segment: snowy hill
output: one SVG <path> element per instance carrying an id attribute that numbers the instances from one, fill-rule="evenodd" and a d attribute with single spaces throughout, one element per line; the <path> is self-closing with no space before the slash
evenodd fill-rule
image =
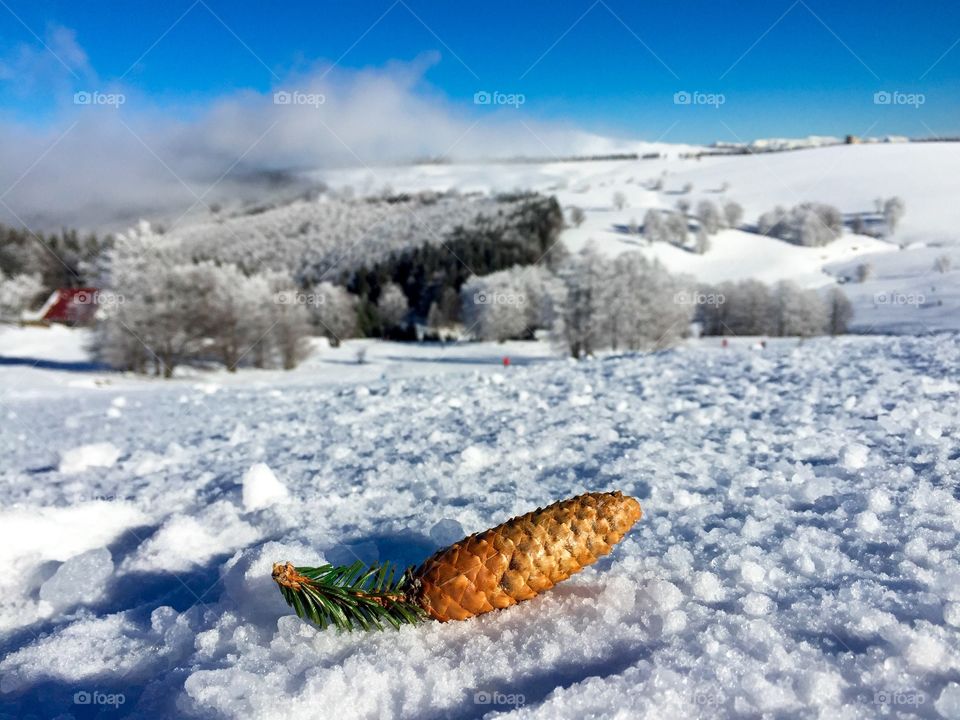
<path id="1" fill-rule="evenodd" d="M 956 371 L 960 340 L 941 337 L 773 341 L 762 353 L 737 340 L 725 351 L 714 341 L 650 355 L 504 369 L 489 364 L 438 376 L 426 358 L 410 359 L 408 377 L 378 378 L 387 358 L 377 358 L 367 379 L 337 382 L 335 362 L 280 374 L 240 372 L 230 385 L 124 379 L 120 382 L 46 385 L 53 376 L 81 377 L 86 374 L 0 366 L 3 402 L 0 532 L 0 712 L 15 717 L 85 716 L 219 718 L 305 718 L 470 718 L 510 711 L 527 718 L 769 716 L 875 717 L 904 710 L 924 718 L 955 717 L 960 707 L 960 578 Z M 421 560 L 439 546 L 556 499 L 589 490 L 620 489 L 639 498 L 646 515 L 610 557 L 530 603 L 464 623 L 432 624 L 379 634 L 320 632 L 293 616 L 268 578 L 272 561 Z"/>
<path id="2" fill-rule="evenodd" d="M 791 278 L 810 288 L 829 284 L 860 262 L 869 262 L 875 269 L 869 281 L 856 288 L 847 288 L 856 305 L 855 327 L 863 331 L 913 332 L 946 327 L 960 330 L 960 291 L 944 291 L 958 286 L 958 275 L 941 278 L 938 299 L 944 303 L 935 323 L 914 304 L 896 308 L 892 314 L 875 310 L 875 297 L 887 292 L 909 293 L 929 284 L 934 258 L 947 254 L 954 268 L 960 267 L 960 210 L 955 201 L 958 191 L 955 168 L 960 166 L 960 143 L 883 143 L 818 147 L 788 152 L 684 158 L 682 152 L 659 148 L 660 158 L 629 161 L 566 162 L 523 164 L 432 165 L 329 171 L 314 174 L 335 188 L 349 186 L 364 194 L 388 186 L 397 191 L 454 189 L 491 192 L 523 188 L 554 194 L 565 208 L 581 207 L 587 216 L 582 226 L 566 230 L 562 237 L 572 250 L 593 239 L 611 255 L 634 249 L 659 258 L 671 271 L 689 273 L 708 283 L 754 277 L 768 282 Z M 641 237 L 624 231 L 632 223 L 641 223 L 648 208 L 672 208 L 681 197 L 691 202 L 733 200 L 743 205 L 747 225 L 778 205 L 789 207 L 807 201 L 828 202 L 847 214 L 873 212 L 875 198 L 903 197 L 907 211 L 894 237 L 889 242 L 849 233 L 824 248 L 796 247 L 774 238 L 736 230 L 721 231 L 704 257 L 662 244 L 650 246 Z M 618 211 L 613 206 L 613 194 L 622 192 L 626 206 Z M 661 176 L 665 179 L 661 191 L 647 189 Z M 682 194 L 686 184 L 693 186 L 688 194 Z"/>

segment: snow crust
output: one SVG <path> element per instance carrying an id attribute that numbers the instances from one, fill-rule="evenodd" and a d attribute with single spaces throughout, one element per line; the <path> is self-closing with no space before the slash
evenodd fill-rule
<path id="1" fill-rule="evenodd" d="M 956 368 L 960 365 L 960 338 L 945 335 L 922 338 L 848 338 L 770 342 L 766 350 L 704 342 L 653 355 L 476 367 L 439 376 L 363 377 L 362 384 L 322 382 L 249 373 L 209 393 L 187 382 L 142 381 L 4 398 L 24 433 L 0 433 L 0 579 L 0 712 L 13 717 L 85 717 L 278 718 L 436 718 L 957 717 L 960 712 L 960 499 Z M 268 577 L 272 563 L 387 559 L 411 565 L 448 542 L 549 502 L 590 490 L 614 489 L 639 497 L 646 515 L 612 555 L 533 601 L 465 623 L 430 624 L 377 634 L 321 632 L 292 615 Z M 72 449 L 103 443 L 126 449 L 109 465 L 69 474 L 56 460 Z M 247 492 L 282 477 L 289 501 L 249 508 Z M 74 703 L 83 692 L 124 702 L 90 708 Z M 108 407 L 122 408 L 123 422 L 102 420 Z"/>

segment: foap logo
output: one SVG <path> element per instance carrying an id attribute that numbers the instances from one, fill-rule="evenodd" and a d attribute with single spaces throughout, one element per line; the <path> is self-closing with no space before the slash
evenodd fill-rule
<path id="1" fill-rule="evenodd" d="M 910 106 L 917 108 L 925 104 L 926 100 L 925 94 L 896 91 L 890 91 L 882 90 L 874 93 L 873 98 L 874 105 L 897 106 Z"/>
<path id="2" fill-rule="evenodd" d="M 524 94 L 520 93 L 506 93 L 498 91 L 491 91 L 481 90 L 474 93 L 474 104 L 479 105 L 510 106 L 517 108 L 526 103 L 526 98 Z"/>
<path id="3" fill-rule="evenodd" d="M 83 705 L 111 706 L 115 709 L 125 703 L 125 695 L 121 693 L 106 693 L 96 690 L 90 691 L 82 690 L 75 693 L 73 697 L 74 704 Z"/>
<path id="4" fill-rule="evenodd" d="M 892 691 L 886 690 L 882 690 L 874 693 L 872 701 L 873 705 L 885 705 L 901 707 L 918 707 L 926 703 L 927 697 L 923 692 L 915 691 L 898 690 Z"/>
<path id="5" fill-rule="evenodd" d="M 92 292 L 84 290 L 81 290 L 74 295 L 73 299 L 75 303 L 83 305 L 113 306 L 122 305 L 125 301 L 124 295 L 110 292 L 103 292 L 96 290 Z"/>
<path id="6" fill-rule="evenodd" d="M 75 105 L 100 106 L 110 106 L 117 108 L 126 103 L 126 98 L 124 94 L 120 93 L 105 93 L 97 91 L 79 91 L 74 94 L 73 101 Z"/>
<path id="7" fill-rule="evenodd" d="M 474 294 L 474 303 L 478 305 L 521 305 L 525 303 L 525 296 L 521 294 L 480 291 Z"/>
<path id="8" fill-rule="evenodd" d="M 317 306 L 324 305 L 326 301 L 325 295 L 317 293 L 306 293 L 298 291 L 281 291 L 274 294 L 274 303 L 280 305 L 296 305 Z"/>
<path id="9" fill-rule="evenodd" d="M 711 691 L 701 691 L 699 690 L 694 692 L 691 699 L 694 705 L 698 707 L 710 707 L 714 708 L 723 704 L 725 700 L 724 696 L 719 693 Z"/>
<path id="10" fill-rule="evenodd" d="M 717 109 L 726 102 L 725 94 L 719 93 L 709 93 L 697 91 L 692 92 L 684 91 L 679 91 L 674 93 L 673 98 L 674 105 L 691 106 L 711 106 Z"/>
<path id="11" fill-rule="evenodd" d="M 489 705 L 500 706 L 519 707 L 525 704 L 525 695 L 518 693 L 503 693 L 496 691 L 478 691 L 474 693 L 474 703 L 478 705 Z"/>
<path id="12" fill-rule="evenodd" d="M 909 306 L 918 307 L 925 304 L 925 296 L 921 293 L 904 293 L 891 291 L 878 293 L 874 294 L 874 303 L 877 305 L 900 306 Z"/>
<path id="13" fill-rule="evenodd" d="M 725 296 L 721 293 L 710 293 L 694 292 L 690 293 L 682 291 L 674 294 L 674 303 L 680 305 L 699 305 L 718 306 L 725 303 Z"/>
<path id="14" fill-rule="evenodd" d="M 309 106 L 317 108 L 326 103 L 326 98 L 324 94 L 318 93 L 307 93 L 299 91 L 291 91 L 281 90 L 274 93 L 272 102 L 276 105 L 286 105 Z"/>

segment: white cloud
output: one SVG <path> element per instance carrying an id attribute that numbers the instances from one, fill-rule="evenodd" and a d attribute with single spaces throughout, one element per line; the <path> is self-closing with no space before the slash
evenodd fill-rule
<path id="1" fill-rule="evenodd" d="M 42 129 L 9 121 L 0 124 L 5 141 L 0 148 L 0 197 L 26 224 L 41 228 L 66 224 L 88 227 L 119 226 L 142 217 L 177 216 L 202 197 L 202 203 L 252 191 L 248 178 L 274 173 L 338 166 L 373 166 L 431 156 L 458 158 L 610 151 L 612 143 L 580 131 L 534 120 L 532 98 L 519 108 L 476 106 L 471 98 L 456 104 L 428 87 L 423 74 L 439 57 L 431 53 L 409 62 L 393 62 L 383 67 L 351 70 L 319 65 L 307 71 L 288 74 L 267 92 L 243 91 L 220 96 L 200 106 L 162 104 L 127 87 L 108 85 L 81 88 L 104 95 L 84 105 L 73 104 L 77 83 L 64 91 L 58 114 Z M 96 77 L 70 31 L 60 28 L 50 34 L 51 48 L 90 85 Z M 22 71 L 50 70 L 50 58 L 18 60 Z M 296 93 L 289 104 L 276 104 L 276 92 Z M 122 105 L 110 104 L 109 93 L 122 94 Z M 7 209 L 0 205 L 0 213 L 11 222 Z"/>

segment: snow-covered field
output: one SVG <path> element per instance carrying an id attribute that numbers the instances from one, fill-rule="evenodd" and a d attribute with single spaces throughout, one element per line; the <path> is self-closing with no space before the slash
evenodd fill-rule
<path id="1" fill-rule="evenodd" d="M 715 338 L 656 354 L 571 362 L 553 359 L 536 344 L 410 348 L 370 343 L 367 365 L 353 364 L 354 344 L 326 350 L 293 373 L 219 373 L 164 382 L 117 376 L 89 368 L 0 364 L 0 498 L 0 712 L 10 717 L 445 718 L 925 717 L 960 718 L 960 453 L 957 415 L 960 338 L 943 335 L 919 338 L 871 337 L 772 342 L 762 351 L 739 339 L 723 350 Z M 381 559 L 414 564 L 442 545 L 554 500 L 590 490 L 620 489 L 639 498 L 646 515 L 612 555 L 536 600 L 468 622 L 426 625 L 377 634 L 320 632 L 291 614 L 268 577 L 273 560 L 309 563 Z M 40 358 L 45 338 L 7 335 L 1 355 Z M 66 364 L 84 360 L 76 348 L 56 359 Z M 502 354 L 518 360 L 504 369 Z"/>

